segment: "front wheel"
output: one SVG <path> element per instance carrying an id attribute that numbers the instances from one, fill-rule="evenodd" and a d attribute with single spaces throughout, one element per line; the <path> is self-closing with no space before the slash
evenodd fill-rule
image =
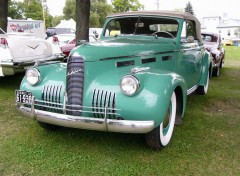
<path id="1" fill-rule="evenodd" d="M 145 135 L 147 145 L 154 149 L 160 149 L 166 146 L 170 141 L 171 140 L 174 128 L 175 121 L 176 115 L 176 96 L 175 92 L 173 92 L 170 103 L 168 109 L 167 114 L 162 123 L 156 128 L 150 132 Z"/>

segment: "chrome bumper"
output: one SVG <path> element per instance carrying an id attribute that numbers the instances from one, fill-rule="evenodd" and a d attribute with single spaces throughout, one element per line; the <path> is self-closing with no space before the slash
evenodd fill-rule
<path id="1" fill-rule="evenodd" d="M 28 61 L 15 62 L 14 60 L 8 61 L 1 61 L 0 63 L 0 67 L 15 68 L 23 68 L 25 67 L 34 65 L 35 63 L 41 61 L 45 62 L 50 61 L 55 61 L 62 60 L 67 56 L 63 54 L 57 54 L 59 55 L 55 55 L 47 58 L 41 59 L 32 60 Z"/>
<path id="2" fill-rule="evenodd" d="M 149 132 L 153 130 L 155 126 L 155 122 L 153 121 L 141 121 L 123 120 L 109 119 L 103 118 L 82 117 L 63 114 L 56 113 L 45 111 L 39 110 L 32 108 L 25 107 L 20 104 L 17 104 L 17 108 L 22 112 L 28 117 L 31 119 L 43 122 L 60 126 L 75 128 L 94 130 L 103 131 L 115 132 L 128 133 L 145 133 Z"/>

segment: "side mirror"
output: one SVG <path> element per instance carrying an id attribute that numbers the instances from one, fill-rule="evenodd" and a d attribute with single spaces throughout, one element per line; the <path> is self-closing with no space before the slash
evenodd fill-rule
<path id="1" fill-rule="evenodd" d="M 192 36 L 188 36 L 187 39 L 187 43 L 193 43 L 194 41 L 194 37 Z"/>

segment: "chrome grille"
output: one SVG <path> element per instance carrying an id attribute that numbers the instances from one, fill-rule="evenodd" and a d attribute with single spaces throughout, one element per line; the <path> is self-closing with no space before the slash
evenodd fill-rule
<path id="1" fill-rule="evenodd" d="M 115 114 L 116 108 L 115 110 L 116 105 L 115 104 L 116 94 L 112 92 L 101 90 L 94 89 L 92 100 L 92 111 L 94 115 L 94 117 L 99 118 L 105 118 L 103 114 L 107 114 L 107 116 L 106 118 L 113 119 L 117 118 L 116 117 L 116 112 Z M 106 110 L 107 112 L 105 113 L 104 111 Z"/>
<path id="2" fill-rule="evenodd" d="M 54 85 L 45 85 L 42 91 L 42 95 L 41 98 L 43 101 L 41 102 L 41 106 L 42 105 L 40 109 L 45 110 L 56 112 L 61 112 L 61 111 L 57 109 L 62 108 L 61 105 L 59 105 L 61 101 L 61 93 L 63 88 L 59 84 L 58 86 Z"/>

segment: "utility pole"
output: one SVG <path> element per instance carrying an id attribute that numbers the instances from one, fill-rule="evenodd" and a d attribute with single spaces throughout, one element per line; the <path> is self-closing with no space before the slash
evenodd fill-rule
<path id="1" fill-rule="evenodd" d="M 157 10 L 159 10 L 160 6 L 160 2 L 159 1 L 161 0 L 156 0 Z"/>
<path id="2" fill-rule="evenodd" d="M 46 5 L 46 0 L 42 0 L 41 2 L 42 8 L 42 12 L 44 24 L 44 29 L 46 27 L 45 20 L 45 12 L 44 8 Z"/>

